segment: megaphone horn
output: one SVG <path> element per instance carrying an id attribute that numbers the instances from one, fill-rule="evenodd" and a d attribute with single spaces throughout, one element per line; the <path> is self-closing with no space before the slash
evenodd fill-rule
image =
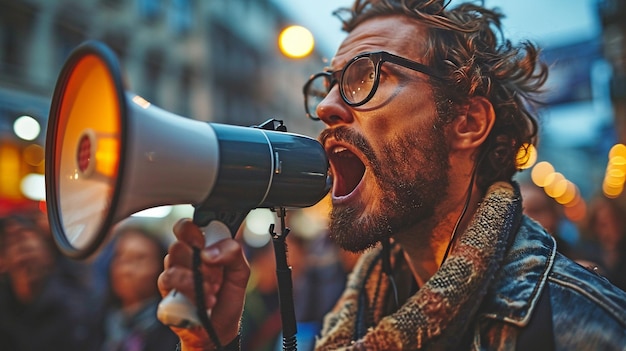
<path id="1" fill-rule="evenodd" d="M 86 258 L 98 248 L 114 224 L 140 210 L 163 205 L 192 204 L 197 211 L 234 212 L 245 213 L 258 207 L 308 207 L 318 202 L 329 191 L 328 161 L 321 145 L 314 138 L 286 132 L 205 122 L 179 116 L 154 106 L 139 96 L 124 90 L 117 58 L 104 43 L 88 40 L 71 53 L 62 69 L 54 91 L 47 129 L 45 174 L 48 217 L 55 240 L 65 255 L 76 258 Z"/>

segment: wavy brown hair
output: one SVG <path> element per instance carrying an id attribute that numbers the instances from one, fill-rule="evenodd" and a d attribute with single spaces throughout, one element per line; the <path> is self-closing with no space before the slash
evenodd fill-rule
<path id="1" fill-rule="evenodd" d="M 524 146 L 536 143 L 538 128 L 537 115 L 533 107 L 540 104 L 537 96 L 547 78 L 547 65 L 539 60 L 539 49 L 529 41 L 514 45 L 502 35 L 501 21 L 503 14 L 497 9 L 487 9 L 482 4 L 464 3 L 450 9 L 448 0 L 356 0 L 351 8 L 342 8 L 334 12 L 343 22 L 343 30 L 350 32 L 358 25 L 371 18 L 399 14 L 416 20 L 427 27 L 427 34 L 424 61 L 443 77 L 443 81 L 431 80 L 439 116 L 447 123 L 476 96 L 482 96 L 488 99 L 493 106 L 496 116 L 494 127 L 477 156 L 477 184 L 484 191 L 492 182 L 501 180 L 510 181 L 518 169 L 528 149 Z M 410 46 L 410 37 L 407 42 Z"/>

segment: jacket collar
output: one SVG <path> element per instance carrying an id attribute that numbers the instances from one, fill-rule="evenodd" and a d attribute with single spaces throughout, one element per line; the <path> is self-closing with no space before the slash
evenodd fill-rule
<path id="1" fill-rule="evenodd" d="M 485 300 L 485 304 L 481 309 L 481 316 L 504 321 L 520 326 L 527 325 L 540 297 L 547 280 L 548 275 L 554 263 L 556 252 L 556 243 L 553 237 L 549 234 L 536 222 L 524 215 L 518 233 L 511 233 L 516 236 L 512 245 L 504 260 L 503 265 L 497 274 Z"/>

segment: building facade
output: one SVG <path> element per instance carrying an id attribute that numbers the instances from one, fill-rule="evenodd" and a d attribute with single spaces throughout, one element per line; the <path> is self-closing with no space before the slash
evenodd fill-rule
<path id="1" fill-rule="evenodd" d="M 314 52 L 306 58 L 295 60 L 282 55 L 277 44 L 278 33 L 291 22 L 271 0 L 203 0 L 0 0 L 0 172 L 1 176 L 0 199 L 23 199 L 20 185 L 24 176 L 32 172 L 43 174 L 43 148 L 45 144 L 45 129 L 52 93 L 61 67 L 72 50 L 87 39 L 103 41 L 116 53 L 121 65 L 128 90 L 140 95 L 157 106 L 184 117 L 208 122 L 241 125 L 257 125 L 270 118 L 283 119 L 289 131 L 314 136 L 320 127 L 307 121 L 303 111 L 301 88 L 310 73 L 319 71 L 323 65 L 321 54 Z M 42 133 L 33 141 L 21 141 L 13 132 L 13 122 L 21 115 L 33 116 L 42 125 Z M 28 163 L 25 150 L 33 144 L 40 147 Z"/>

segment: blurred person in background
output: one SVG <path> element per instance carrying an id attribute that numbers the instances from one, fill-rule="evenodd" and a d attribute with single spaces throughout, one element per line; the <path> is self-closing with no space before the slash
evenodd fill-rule
<path id="1" fill-rule="evenodd" d="M 117 229 L 112 242 L 112 254 L 110 265 L 108 284 L 109 294 L 104 307 L 104 318 L 102 328 L 103 338 L 101 351 L 171 351 L 175 349 L 178 342 L 178 337 L 157 319 L 156 313 L 161 297 L 157 289 L 156 280 L 163 267 L 163 261 L 167 249 L 164 243 L 155 235 L 141 226 L 122 226 Z"/>
<path id="2" fill-rule="evenodd" d="M 547 230 L 555 239 L 559 252 L 591 271 L 606 277 L 607 273 L 599 255 L 599 249 L 593 250 L 596 245 L 587 243 L 581 245 L 581 239 L 577 228 L 565 218 L 561 206 L 541 188 L 529 182 L 521 182 L 520 189 L 524 202 L 524 214 L 535 220 Z M 563 230 L 570 230 L 574 233 L 567 233 Z M 563 237 L 568 237 L 570 241 L 566 241 Z"/>
<path id="3" fill-rule="evenodd" d="M 561 224 L 565 219 L 561 207 L 554 199 L 547 195 L 543 189 L 530 182 L 520 182 L 520 190 L 523 200 L 523 213 L 535 220 L 545 228 L 547 232 L 551 234 L 556 240 L 558 250 L 566 256 L 572 258 L 573 253 L 568 242 L 564 240 L 561 231 Z"/>
<path id="4" fill-rule="evenodd" d="M 258 248 L 246 247 L 247 255 L 251 269 L 251 276 L 247 288 L 248 298 L 246 302 L 242 319 L 242 337 L 241 342 L 243 350 L 274 351 L 280 344 L 280 337 L 282 329 L 278 292 L 278 284 L 276 274 L 276 268 L 273 244 L 270 242 Z M 289 235 L 287 239 L 288 251 L 288 262 L 291 267 L 292 281 L 297 281 L 302 273 L 302 259 L 303 251 L 300 241 Z"/>
<path id="5" fill-rule="evenodd" d="M 333 307 L 345 288 L 346 279 L 351 269 L 348 262 L 342 254 L 343 250 L 335 243 L 330 240 L 326 232 L 306 240 L 303 255 L 303 261 L 304 270 L 300 279 L 294 281 L 295 311 L 298 324 L 298 347 L 302 346 L 303 351 L 314 350 L 316 337 L 321 331 L 324 317 Z"/>
<path id="6" fill-rule="evenodd" d="M 609 199 L 602 195 L 597 195 L 591 200 L 585 221 L 581 226 L 582 239 L 576 249 L 580 254 L 582 259 L 597 263 L 599 273 L 606 276 L 612 283 L 626 291 L 626 212 L 617 199 Z"/>
<path id="7" fill-rule="evenodd" d="M 0 219 L 0 349 L 6 350 L 25 351 L 57 350 L 74 351 L 97 350 L 98 333 L 97 326 L 98 307 L 97 295 L 91 284 L 88 267 L 69 260 L 60 255 L 44 226 L 35 222 L 33 217 L 28 214 L 10 216 Z"/>
<path id="8" fill-rule="evenodd" d="M 324 235 L 308 238 L 301 235 L 295 230 L 287 235 L 288 260 L 292 273 L 294 306 L 298 332 L 297 339 L 298 350 L 304 351 L 313 350 L 315 337 L 321 329 L 323 317 L 332 307 L 343 290 L 347 273 L 340 259 L 338 247 Z M 242 242 L 252 270 L 246 293 L 247 297 L 242 319 L 242 331 L 241 344 L 242 350 L 269 351 L 280 350 L 282 343 L 282 328 L 276 271 L 276 263 L 272 241 L 259 248 L 251 248 Z"/>

